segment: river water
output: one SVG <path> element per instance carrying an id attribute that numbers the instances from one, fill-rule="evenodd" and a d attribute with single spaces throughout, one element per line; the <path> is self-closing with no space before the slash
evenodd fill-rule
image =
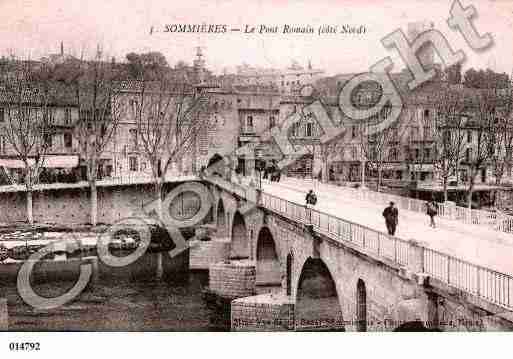
<path id="1" fill-rule="evenodd" d="M 56 309 L 48 310 L 37 310 L 24 303 L 17 293 L 15 283 L 2 285 L 3 295 L 8 298 L 9 321 L 9 331 L 216 331 L 229 330 L 229 323 L 223 320 L 222 310 L 210 307 L 203 296 L 203 291 L 208 285 L 208 273 L 204 271 L 190 271 L 185 274 L 168 275 L 166 279 L 157 280 L 153 271 L 148 269 L 147 261 L 143 258 L 129 266 L 126 270 L 113 276 L 101 275 L 98 283 L 85 289 L 76 300 Z M 42 296 L 51 297 L 61 294 L 74 285 L 73 281 L 52 281 L 33 285 L 34 289 Z M 156 254 L 146 253 L 146 259 Z"/>

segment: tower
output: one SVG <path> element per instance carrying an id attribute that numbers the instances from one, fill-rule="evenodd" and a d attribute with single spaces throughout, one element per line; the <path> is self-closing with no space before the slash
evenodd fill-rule
<path id="1" fill-rule="evenodd" d="M 202 50 L 200 46 L 197 47 L 196 48 L 196 58 L 193 62 L 194 71 L 196 75 L 196 79 L 198 83 L 203 83 L 205 80 L 205 61 L 203 58 Z"/>
<path id="2" fill-rule="evenodd" d="M 61 41 L 60 46 L 60 55 L 63 56 L 64 56 L 64 52 L 63 41 Z"/>

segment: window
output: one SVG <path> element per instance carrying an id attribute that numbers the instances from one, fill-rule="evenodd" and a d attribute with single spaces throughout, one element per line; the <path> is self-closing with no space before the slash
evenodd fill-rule
<path id="1" fill-rule="evenodd" d="M 351 135 L 352 133 L 352 138 L 356 138 L 357 134 L 357 130 L 356 126 L 352 126 L 352 130 Z"/>
<path id="2" fill-rule="evenodd" d="M 138 147 L 138 142 L 137 129 L 130 129 L 129 132 L 129 143 L 131 150 L 136 150 Z"/>
<path id="3" fill-rule="evenodd" d="M 43 137 L 43 139 L 45 146 L 49 148 L 52 147 L 52 135 L 47 133 L 45 133 Z"/>
<path id="4" fill-rule="evenodd" d="M 431 153 L 430 148 L 425 148 L 424 151 L 424 160 L 429 160 L 430 158 Z"/>
<path id="5" fill-rule="evenodd" d="M 293 257 L 292 253 L 287 254 L 286 263 L 286 292 L 289 297 L 292 293 L 292 277 L 293 261 Z"/>
<path id="6" fill-rule="evenodd" d="M 4 122 L 4 108 L 0 108 L 0 123 L 3 122 Z"/>
<path id="7" fill-rule="evenodd" d="M 64 124 L 67 125 L 71 124 L 71 109 L 69 108 L 65 108 L 64 111 Z"/>
<path id="8" fill-rule="evenodd" d="M 253 128 L 253 117 L 251 116 L 247 116 L 246 122 L 246 126 L 248 130 L 252 130 Z"/>
<path id="9" fill-rule="evenodd" d="M 299 123 L 293 123 L 292 128 L 292 136 L 294 137 L 298 137 L 299 135 Z"/>
<path id="10" fill-rule="evenodd" d="M 425 109 L 424 112 L 424 117 L 427 118 L 429 117 L 430 113 L 429 109 Z"/>
<path id="11" fill-rule="evenodd" d="M 418 148 L 416 148 L 415 151 L 415 159 L 418 160 L 419 160 L 420 154 L 420 152 Z"/>
<path id="12" fill-rule="evenodd" d="M 390 160 L 393 161 L 397 161 L 398 153 L 397 149 L 395 148 L 391 148 L 389 154 Z"/>
<path id="13" fill-rule="evenodd" d="M 134 117 L 137 113 L 138 109 L 138 103 L 137 101 L 132 99 L 132 100 L 129 101 L 130 106 L 132 110 Z"/>
<path id="14" fill-rule="evenodd" d="M 447 130 L 446 129 L 443 135 L 444 140 L 444 144 L 445 143 L 447 144 L 451 142 L 451 132 L 450 132 Z"/>
<path id="15" fill-rule="evenodd" d="M 357 159 L 357 151 L 356 147 L 352 147 L 351 150 L 351 156 L 353 160 Z"/>
<path id="16" fill-rule="evenodd" d="M 472 149 L 468 148 L 466 150 L 465 156 L 466 162 L 470 162 L 471 161 L 472 153 Z"/>
<path id="17" fill-rule="evenodd" d="M 269 127 L 272 128 L 276 126 L 276 121 L 274 116 L 270 116 L 269 123 Z"/>
<path id="18" fill-rule="evenodd" d="M 138 170 L 138 161 L 137 157 L 132 157 L 134 156 L 130 157 L 129 158 L 129 170 L 134 172 Z"/>
<path id="19" fill-rule="evenodd" d="M 420 134 L 419 127 L 415 126 L 412 126 L 411 132 L 412 130 L 412 136 L 413 140 L 419 140 L 420 138 Z"/>
<path id="20" fill-rule="evenodd" d="M 313 124 L 311 123 L 307 123 L 306 126 L 306 135 L 307 137 L 311 137 L 312 135 L 312 130 Z"/>
<path id="21" fill-rule="evenodd" d="M 0 135 L 0 153 L 5 153 L 6 149 L 6 146 L 5 137 Z"/>
<path id="22" fill-rule="evenodd" d="M 389 116 L 391 112 L 391 106 L 390 104 L 386 104 L 382 109 L 381 112 L 381 116 L 383 119 L 387 119 Z"/>
<path id="23" fill-rule="evenodd" d="M 467 142 L 470 143 L 472 142 L 472 132 L 473 131 L 469 130 L 467 132 Z"/>
<path id="24" fill-rule="evenodd" d="M 71 148 L 72 146 L 72 134 L 70 133 L 64 133 L 63 137 L 64 141 L 64 146 L 67 148 Z"/>
<path id="25" fill-rule="evenodd" d="M 362 332 L 367 331 L 367 315 L 366 290 L 365 283 L 360 278 L 357 283 L 357 301 L 356 305 L 357 309 L 357 331 Z"/>
<path id="26" fill-rule="evenodd" d="M 48 124 L 53 125 L 54 123 L 54 113 L 53 109 L 49 108 L 46 111 L 47 115 L 47 119 L 46 119 Z"/>

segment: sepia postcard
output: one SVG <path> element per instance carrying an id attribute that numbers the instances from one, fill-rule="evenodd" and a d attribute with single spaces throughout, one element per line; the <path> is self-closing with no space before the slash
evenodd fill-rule
<path id="1" fill-rule="evenodd" d="M 245 2 L 232 0 L 148 1 L 0 0 L 0 235 L 0 349 L 11 355 L 22 352 L 54 354 L 36 332 L 124 333 L 126 340 L 139 332 L 261 332 L 510 332 L 513 322 L 513 1 L 486 0 L 378 1 L 331 0 L 311 1 L 266 0 Z M 300 333 L 288 338 L 300 342 Z M 161 340 L 173 341 L 169 333 Z"/>

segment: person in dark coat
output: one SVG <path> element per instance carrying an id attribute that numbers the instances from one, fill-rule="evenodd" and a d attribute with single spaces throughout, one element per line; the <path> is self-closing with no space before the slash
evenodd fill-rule
<path id="1" fill-rule="evenodd" d="M 383 217 L 385 218 L 387 230 L 389 235 L 395 235 L 396 228 L 398 224 L 398 209 L 395 207 L 394 202 L 390 202 L 389 206 L 384 209 L 383 213 Z"/>
<path id="2" fill-rule="evenodd" d="M 316 205 L 317 201 L 317 197 L 313 191 L 314 190 L 310 189 L 305 198 L 306 204 L 306 212 L 307 220 L 310 224 L 312 219 L 311 216 L 311 209 Z"/>
<path id="3" fill-rule="evenodd" d="M 430 218 L 430 227 L 436 228 L 436 224 L 434 218 L 437 214 L 437 207 L 435 202 L 433 201 L 431 201 L 426 203 L 427 210 L 427 214 Z"/>

